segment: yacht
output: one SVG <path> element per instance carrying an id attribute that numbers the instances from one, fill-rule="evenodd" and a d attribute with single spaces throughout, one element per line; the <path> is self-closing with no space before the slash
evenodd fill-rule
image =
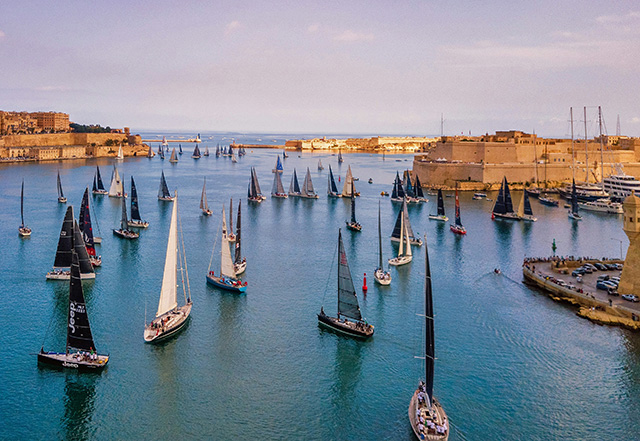
<path id="1" fill-rule="evenodd" d="M 606 177 L 604 180 L 604 188 L 609 194 L 612 200 L 618 201 L 622 201 L 631 194 L 632 190 L 636 192 L 636 194 L 640 194 L 640 182 L 635 177 L 627 175 L 622 172 Z"/>
<path id="2" fill-rule="evenodd" d="M 622 203 L 617 202 L 613 202 L 607 199 L 599 199 L 601 200 L 586 202 L 579 202 L 578 204 L 581 209 L 589 211 L 603 212 L 607 213 L 616 214 L 623 214 L 623 207 Z"/>
<path id="3" fill-rule="evenodd" d="M 589 183 L 576 183 L 576 194 L 579 202 L 590 202 L 609 197 L 609 193 L 603 190 L 601 185 Z M 559 189 L 560 195 L 567 200 L 571 200 L 572 190 L 572 184 Z"/>

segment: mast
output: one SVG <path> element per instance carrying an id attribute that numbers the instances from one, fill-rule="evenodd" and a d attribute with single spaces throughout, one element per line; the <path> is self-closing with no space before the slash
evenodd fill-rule
<path id="1" fill-rule="evenodd" d="M 361 314 L 347 259 L 341 235 L 341 229 L 339 229 L 338 246 L 339 259 L 338 266 L 338 318 L 342 315 L 358 321 L 362 320 Z"/>
<path id="2" fill-rule="evenodd" d="M 156 317 L 158 317 L 168 312 L 177 307 L 177 279 L 179 243 L 178 240 L 178 227 L 177 223 L 178 205 L 177 191 L 176 190 L 172 212 L 166 254 L 161 291 Z"/>
<path id="3" fill-rule="evenodd" d="M 69 304 L 67 324 L 66 354 L 69 354 L 70 348 L 88 351 L 92 350 L 97 351 L 91 332 L 82 286 L 79 259 L 77 253 L 72 251 L 71 256 L 69 298 Z"/>
<path id="4" fill-rule="evenodd" d="M 139 205 L 137 191 L 134 180 L 133 176 L 131 176 L 131 219 L 134 220 L 140 221 L 141 217 L 139 211 Z"/>
<path id="5" fill-rule="evenodd" d="M 575 181 L 573 181 L 572 187 L 571 206 L 571 211 L 575 216 L 578 212 L 577 192 L 576 190 Z"/>
<path id="6" fill-rule="evenodd" d="M 460 206 L 458 194 L 458 189 L 456 186 L 455 193 L 455 225 L 458 226 L 462 226 L 460 212 Z"/>
<path id="7" fill-rule="evenodd" d="M 603 150 L 604 146 L 603 141 L 602 118 L 602 115 L 601 106 L 598 106 L 599 124 L 599 129 L 600 137 L 599 135 L 600 142 L 601 164 L 601 180 L 602 190 L 604 193 L 604 165 Z"/>
<path id="8" fill-rule="evenodd" d="M 587 129 L 587 122 L 586 105 L 584 108 L 584 114 L 585 136 L 585 156 L 586 174 L 586 178 L 585 182 L 588 183 L 589 181 L 589 169 L 588 154 L 588 150 Z"/>
<path id="9" fill-rule="evenodd" d="M 352 187 L 351 194 L 351 222 L 354 224 L 358 222 L 356 222 L 355 207 L 355 196 L 353 192 L 353 188 Z"/>
<path id="10" fill-rule="evenodd" d="M 432 288 L 431 275 L 428 248 L 425 237 L 425 302 L 424 306 L 425 328 L 425 382 L 428 401 L 427 405 L 430 408 L 433 402 L 434 367 L 435 361 L 435 350 L 434 327 Z"/>
<path id="11" fill-rule="evenodd" d="M 548 187 L 547 174 L 548 154 L 547 144 L 545 142 L 545 152 L 544 157 L 545 155 L 544 168 L 544 175 L 545 189 L 549 188 Z"/>
<path id="12" fill-rule="evenodd" d="M 233 208 L 232 197 L 230 200 L 230 204 L 229 223 L 229 230 L 228 230 L 230 235 L 233 235 Z"/>
<path id="13" fill-rule="evenodd" d="M 573 181 L 575 181 L 575 155 L 574 140 L 573 111 L 572 107 L 570 107 L 571 133 L 571 139 L 572 161 L 572 171 Z"/>
<path id="14" fill-rule="evenodd" d="M 206 178 L 205 176 L 204 180 L 200 204 L 200 209 L 204 211 L 208 211 L 208 204 L 206 196 Z"/>
<path id="15" fill-rule="evenodd" d="M 440 216 L 445 216 L 444 202 L 443 197 L 442 190 L 438 188 L 437 201 L 437 215 Z"/>
<path id="16" fill-rule="evenodd" d="M 400 257 L 404 255 L 404 247 L 405 233 L 406 227 L 404 223 L 404 217 L 401 218 L 401 223 L 400 227 L 401 231 L 400 236 L 400 241 L 398 253 L 398 257 Z"/>
<path id="17" fill-rule="evenodd" d="M 538 164 L 537 157 L 537 144 L 535 136 L 535 132 L 534 135 L 533 140 L 534 146 L 534 172 L 535 188 L 538 188 L 538 177 L 537 162 Z"/>
<path id="18" fill-rule="evenodd" d="M 58 170 L 57 178 L 57 182 L 59 197 L 64 198 L 64 196 L 62 188 L 60 176 L 60 175 Z"/>
<path id="19" fill-rule="evenodd" d="M 126 231 L 124 230 L 128 230 L 128 221 L 126 205 L 126 200 L 123 196 L 122 201 L 122 205 L 121 226 L 121 230 Z"/>
<path id="20" fill-rule="evenodd" d="M 24 227 L 24 216 L 23 211 L 24 193 L 24 179 L 22 180 L 21 195 L 21 228 Z"/>
<path id="21" fill-rule="evenodd" d="M 381 215 L 380 200 L 379 203 L 378 224 L 379 248 L 379 263 L 378 268 L 383 269 L 382 245 L 381 238 Z"/>
<path id="22" fill-rule="evenodd" d="M 241 199 L 238 204 L 237 224 L 237 228 L 235 248 L 235 263 L 239 264 L 242 262 L 241 251 Z"/>

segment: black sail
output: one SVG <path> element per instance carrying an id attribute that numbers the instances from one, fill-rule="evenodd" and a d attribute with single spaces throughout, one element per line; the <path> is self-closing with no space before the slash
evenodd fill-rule
<path id="1" fill-rule="evenodd" d="M 54 268 L 69 268 L 71 265 L 71 253 L 73 245 L 73 207 L 69 206 L 66 212 L 60 233 L 54 264 Z"/>
<path id="2" fill-rule="evenodd" d="M 407 196 L 411 197 L 415 197 L 414 191 L 412 186 L 410 174 L 409 174 L 408 170 L 404 172 L 404 182 L 403 182 Z"/>
<path id="3" fill-rule="evenodd" d="M 93 182 L 92 191 L 94 192 L 98 191 L 96 177 L 94 174 Z"/>
<path id="4" fill-rule="evenodd" d="M 235 250 L 235 263 L 242 263 L 241 250 L 241 199 L 238 204 L 237 227 L 236 237 Z"/>
<path id="5" fill-rule="evenodd" d="M 254 186 L 256 191 L 256 196 L 260 196 L 262 195 L 261 190 L 255 169 L 255 168 L 252 167 L 253 173 Z"/>
<path id="6" fill-rule="evenodd" d="M 331 167 L 329 164 L 329 169 L 330 187 L 330 191 L 335 194 L 336 193 L 338 192 L 337 188 L 332 171 Z"/>
<path id="7" fill-rule="evenodd" d="M 105 190 L 103 182 L 101 176 L 100 171 L 98 165 L 97 168 L 97 189 L 100 190 Z"/>
<path id="8" fill-rule="evenodd" d="M 514 212 L 511 195 L 506 177 L 505 176 L 503 181 L 504 189 L 504 193 L 505 209 L 507 213 L 512 213 Z"/>
<path id="9" fill-rule="evenodd" d="M 424 309 L 426 331 L 425 346 L 425 377 L 426 391 L 429 401 L 429 406 L 433 401 L 434 368 L 435 354 L 434 327 L 432 290 L 431 275 L 428 248 L 425 239 L 425 311 Z"/>
<path id="10" fill-rule="evenodd" d="M 532 216 L 533 214 L 529 198 L 528 194 L 525 190 L 524 195 L 524 214 Z"/>
<path id="11" fill-rule="evenodd" d="M 505 189 L 506 177 L 502 183 L 497 197 L 493 209 L 493 213 L 502 214 L 508 213 L 507 212 L 505 198 Z"/>
<path id="12" fill-rule="evenodd" d="M 58 170 L 57 180 L 57 184 L 59 197 L 63 198 L 64 196 L 62 188 L 62 186 L 59 172 Z"/>
<path id="13" fill-rule="evenodd" d="M 69 305 L 66 349 L 68 354 L 70 349 L 75 349 L 88 351 L 92 350 L 96 350 L 92 335 L 84 297 L 81 279 L 81 272 L 78 254 L 73 251 L 72 256 L 69 296 Z"/>
<path id="14" fill-rule="evenodd" d="M 137 191 L 134 180 L 133 176 L 131 176 L 131 219 L 140 221 L 141 219 L 140 215 Z"/>
<path id="15" fill-rule="evenodd" d="M 88 254 L 92 256 L 96 255 L 94 243 L 94 239 L 90 215 L 89 198 L 89 193 L 88 188 L 86 188 L 83 197 L 80 209 L 79 220 L 79 226 Z"/>
<path id="16" fill-rule="evenodd" d="M 338 316 L 342 315 L 359 321 L 362 320 L 358 302 L 345 251 L 344 246 L 342 241 L 341 230 L 339 230 L 338 265 Z"/>
<path id="17" fill-rule="evenodd" d="M 400 238 L 402 234 L 402 221 L 403 211 L 402 208 L 398 214 L 391 237 L 394 238 Z"/>
<path id="18" fill-rule="evenodd" d="M 397 177 L 394 181 L 393 188 L 391 196 L 392 199 L 397 199 L 398 197 L 398 192 L 397 181 Z"/>
<path id="19" fill-rule="evenodd" d="M 160 187 L 159 191 L 159 195 L 164 198 L 167 198 L 171 196 L 166 181 L 165 176 L 163 171 L 162 170 Z"/>
<path id="20" fill-rule="evenodd" d="M 420 180 L 419 179 L 418 175 L 416 172 L 415 187 L 415 193 L 416 197 L 423 198 L 424 198 L 424 195 Z"/>
<path id="21" fill-rule="evenodd" d="M 455 196 L 455 225 L 458 226 L 462 226 L 460 211 L 460 206 L 458 192 L 457 188 L 456 187 Z"/>
<path id="22" fill-rule="evenodd" d="M 81 233 L 77 222 L 73 221 L 73 249 L 78 258 L 79 264 L 80 274 L 87 274 L 94 273 L 93 267 L 90 261 L 88 252 L 86 248 L 82 233 Z"/>
<path id="23" fill-rule="evenodd" d="M 405 192 L 402 181 L 399 177 L 399 175 L 397 171 L 396 179 L 397 193 L 397 197 L 400 198 L 404 198 L 405 196 Z"/>
<path id="24" fill-rule="evenodd" d="M 445 212 L 443 196 L 442 191 L 441 189 L 438 189 L 437 200 L 437 214 L 440 216 L 445 216 Z"/>
<path id="25" fill-rule="evenodd" d="M 122 207 L 121 220 L 120 227 L 121 225 L 121 230 L 128 230 L 128 219 L 126 207 L 126 202 L 125 198 L 122 198 Z"/>
<path id="26" fill-rule="evenodd" d="M 355 224 L 357 221 L 356 222 L 355 207 L 355 198 L 356 200 L 354 193 L 354 186 L 351 186 L 351 222 Z"/>

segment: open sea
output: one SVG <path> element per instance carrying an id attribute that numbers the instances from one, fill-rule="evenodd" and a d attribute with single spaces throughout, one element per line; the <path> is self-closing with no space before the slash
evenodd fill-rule
<path id="1" fill-rule="evenodd" d="M 398 248 L 388 240 L 400 206 L 379 194 L 391 190 L 396 171 L 412 168 L 412 155 L 345 154 L 343 165 L 330 153 L 288 152 L 282 181 L 287 190 L 294 167 L 301 182 L 308 166 L 319 200 L 269 199 L 258 205 L 245 204 L 251 166 L 256 168 L 263 194 L 269 197 L 276 157 L 282 150 L 253 149 L 235 163 L 214 155 L 216 143 L 280 144 L 296 135 L 230 135 L 203 132 L 201 150 L 208 145 L 212 156 L 192 160 L 193 144 L 182 143 L 185 152 L 175 165 L 157 158 L 106 159 L 0 165 L 0 247 L 2 331 L 0 335 L 0 438 L 37 440 L 188 439 L 413 440 L 408 417 L 409 402 L 423 371 L 423 317 L 424 247 L 414 247 L 413 263 L 393 270 L 391 287 L 376 286 L 378 200 L 382 210 L 383 252 L 386 261 Z M 491 202 L 472 200 L 469 193 L 461 194 L 462 221 L 469 232 L 465 238 L 450 233 L 449 225 L 427 219 L 436 201 L 408 207 L 415 234 L 426 234 L 433 275 L 436 345 L 435 394 L 447 412 L 453 428 L 449 440 L 640 440 L 640 335 L 619 328 L 599 326 L 576 316 L 573 308 L 555 302 L 521 283 L 523 256 L 548 256 L 555 238 L 558 255 L 619 256 L 628 245 L 619 216 L 585 212 L 582 223 L 569 222 L 565 209 L 545 207 L 532 198 L 535 224 L 490 220 Z M 37 367 L 38 350 L 65 350 L 68 282 L 45 281 L 45 274 L 51 269 L 66 205 L 57 203 L 56 174 L 59 169 L 64 190 L 77 215 L 83 192 L 99 164 L 107 189 L 114 163 L 125 180 L 127 193 L 131 175 L 136 180 L 142 217 L 151 223 L 137 241 L 128 242 L 112 235 L 120 220 L 120 200 L 103 196 L 91 197 L 94 232 L 104 237 L 97 249 L 103 260 L 95 281 L 83 282 L 93 333 L 99 352 L 112 355 L 107 369 L 99 375 Z M 191 323 L 175 338 L 157 346 L 143 343 L 144 323 L 154 315 L 159 298 L 172 204 L 156 200 L 162 169 L 172 192 L 177 187 L 193 306 Z M 334 315 L 337 302 L 336 246 L 340 227 L 363 315 L 376 329 L 369 341 L 358 341 L 319 329 L 316 316 L 321 306 Z M 248 262 L 246 295 L 236 295 L 207 286 L 204 278 L 210 265 L 218 273 L 222 205 L 228 210 L 229 198 L 242 203 L 242 248 Z M 356 212 L 364 231 L 356 233 L 344 229 L 351 201 L 326 198 L 328 165 L 343 182 L 348 165 L 358 178 Z M 25 221 L 33 230 L 32 238 L 19 239 L 21 179 L 25 179 Z M 204 177 L 212 216 L 203 218 L 198 207 Z M 454 198 L 446 197 L 447 216 L 453 218 Z M 369 289 L 365 296 L 360 290 L 365 272 Z M 194 134 L 177 133 L 168 139 L 186 139 Z M 142 138 L 161 139 L 162 133 L 147 133 Z M 316 170 L 320 158 L 326 170 Z"/>

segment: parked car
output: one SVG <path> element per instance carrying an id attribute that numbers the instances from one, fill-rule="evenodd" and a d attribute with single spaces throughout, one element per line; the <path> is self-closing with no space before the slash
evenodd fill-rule
<path id="1" fill-rule="evenodd" d="M 621 296 L 624 300 L 625 300 L 633 302 L 640 302 L 640 299 L 636 296 L 632 294 L 625 294 Z"/>
<path id="2" fill-rule="evenodd" d="M 616 283 L 609 281 L 604 281 L 600 283 L 602 283 L 607 286 L 611 288 L 617 289 L 618 285 Z"/>
<path id="3" fill-rule="evenodd" d="M 599 270 L 604 271 L 608 269 L 604 264 L 600 263 L 595 263 L 594 266 Z"/>
<path id="4" fill-rule="evenodd" d="M 608 290 L 610 287 L 606 285 L 605 285 L 603 281 L 601 281 L 596 283 L 596 288 L 599 289 L 604 290 Z"/>
<path id="5" fill-rule="evenodd" d="M 616 265 L 618 264 L 613 264 L 613 263 L 611 264 L 605 264 L 606 268 L 609 270 L 615 270 L 617 269 Z"/>
<path id="6" fill-rule="evenodd" d="M 614 277 L 610 277 L 609 280 L 615 283 L 619 283 L 620 282 L 620 278 L 615 276 Z"/>
<path id="7" fill-rule="evenodd" d="M 619 295 L 618 291 L 610 288 L 607 293 L 608 295 L 615 296 L 619 296 Z"/>
<path id="8" fill-rule="evenodd" d="M 577 277 L 579 275 L 585 274 L 586 270 L 585 272 L 584 268 L 578 268 L 574 270 L 573 270 L 571 274 L 572 276 Z"/>
<path id="9" fill-rule="evenodd" d="M 586 266 L 586 264 L 582 266 L 581 269 L 583 269 L 586 274 L 590 274 L 593 273 L 593 269 L 590 267 Z"/>
<path id="10" fill-rule="evenodd" d="M 597 281 L 607 281 L 611 278 L 610 277 L 609 275 L 600 275 L 599 277 L 598 275 Z"/>
<path id="11" fill-rule="evenodd" d="M 623 265 L 618 263 L 619 264 L 615 264 L 615 268 L 618 270 L 622 270 L 623 269 Z"/>
<path id="12" fill-rule="evenodd" d="M 582 267 L 586 268 L 590 268 L 593 272 L 598 271 L 598 267 L 597 269 L 593 264 L 587 263 L 586 263 L 582 265 L 584 266 Z"/>

